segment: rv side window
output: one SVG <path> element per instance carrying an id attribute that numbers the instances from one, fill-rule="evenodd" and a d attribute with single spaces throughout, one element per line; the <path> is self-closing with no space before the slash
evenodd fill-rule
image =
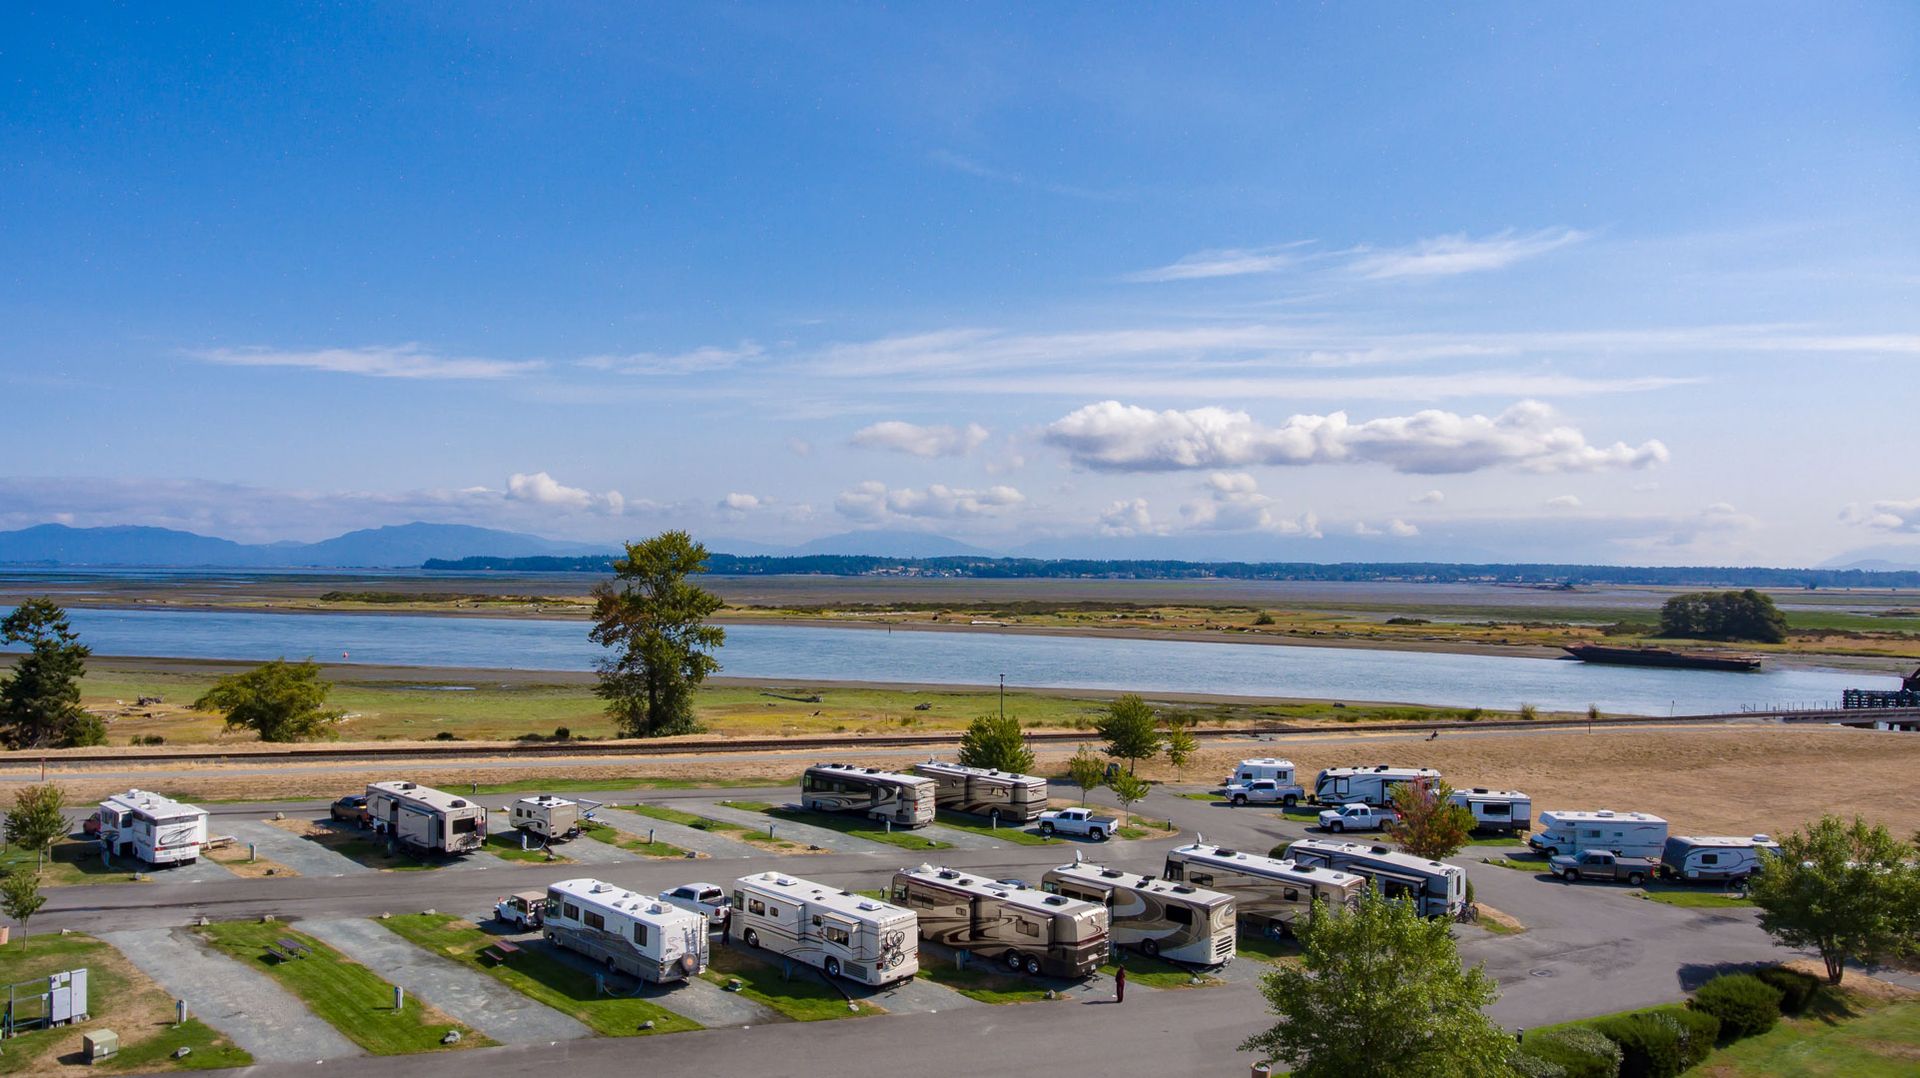
<path id="1" fill-rule="evenodd" d="M 767 908 L 767 915 L 770 917 L 779 917 L 779 910 L 777 906 L 769 904 Z"/>
<path id="2" fill-rule="evenodd" d="M 1719 856 L 1716 852 L 1702 855 L 1701 862 L 1704 865 L 1711 865 L 1718 864 L 1719 860 Z"/>
<path id="3" fill-rule="evenodd" d="M 1181 906 L 1168 906 L 1165 910 L 1167 920 L 1173 923 L 1185 925 L 1193 923 L 1193 913 L 1190 908 Z"/>
<path id="4" fill-rule="evenodd" d="M 1581 837 L 1592 839 L 1598 839 L 1601 835 L 1601 831 L 1597 829 L 1585 829 L 1580 832 Z"/>
<path id="5" fill-rule="evenodd" d="M 452 832 L 456 834 L 471 833 L 477 831 L 478 817 L 469 816 L 455 819 L 452 823 Z"/>
<path id="6" fill-rule="evenodd" d="M 645 947 L 648 943 L 648 927 L 643 923 L 636 922 L 633 926 L 633 935 L 634 941 L 638 946 Z"/>
<path id="7" fill-rule="evenodd" d="M 589 928 L 599 930 L 603 930 L 605 926 L 604 918 L 601 914 L 590 911 L 585 914 L 584 921 L 585 925 Z"/>
<path id="8" fill-rule="evenodd" d="M 755 915 L 764 915 L 766 911 L 764 903 L 759 899 L 750 899 L 747 905 L 749 913 Z"/>
<path id="9" fill-rule="evenodd" d="M 834 925 L 825 925 L 822 931 L 822 936 L 826 941 L 844 946 L 850 944 L 850 933 L 845 927 Z"/>
<path id="10" fill-rule="evenodd" d="M 1510 806 L 1505 803 L 1479 803 L 1479 807 L 1483 816 L 1510 816 Z"/>
<path id="11" fill-rule="evenodd" d="M 823 918 L 819 915 L 815 915 L 812 919 L 812 923 L 814 927 L 821 927 L 823 924 Z"/>
<path id="12" fill-rule="evenodd" d="M 910 896 L 909 901 L 909 905 L 916 908 L 930 909 L 934 907 L 934 902 L 931 897 L 925 895 L 915 894 Z"/>
<path id="13" fill-rule="evenodd" d="M 908 894 L 905 885 L 895 885 L 892 890 L 892 898 L 894 902 L 898 903 L 906 900 Z"/>
<path id="14" fill-rule="evenodd" d="M 1041 885 L 1041 890 L 1052 893 L 1063 893 L 1057 884 L 1051 881 L 1043 881 Z"/>
<path id="15" fill-rule="evenodd" d="M 1287 888 L 1284 892 L 1284 900 L 1288 902 L 1295 902 L 1299 900 L 1299 894 L 1296 888 Z"/>
<path id="16" fill-rule="evenodd" d="M 579 911 L 576 905 L 570 902 L 566 902 L 563 907 L 565 918 L 571 920 L 579 920 Z"/>
<path id="17" fill-rule="evenodd" d="M 1210 886 L 1213 882 L 1213 878 L 1211 874 L 1203 873 L 1194 873 L 1190 878 L 1189 882 L 1199 886 Z"/>
<path id="18" fill-rule="evenodd" d="M 1164 868 L 1163 877 L 1170 881 L 1182 881 L 1184 877 L 1184 865 L 1169 861 Z"/>
<path id="19" fill-rule="evenodd" d="M 1016 924 L 1019 932 L 1024 935 L 1037 937 L 1040 933 L 1039 926 L 1035 923 L 1022 919 L 1017 919 Z"/>

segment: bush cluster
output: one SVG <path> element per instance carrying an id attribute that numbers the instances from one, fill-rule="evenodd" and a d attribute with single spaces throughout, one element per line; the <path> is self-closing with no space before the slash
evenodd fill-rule
<path id="1" fill-rule="evenodd" d="M 1622 1054 L 1620 1078 L 1673 1078 L 1706 1058 L 1713 1050 L 1719 1027 L 1718 1020 L 1703 1012 L 1690 1011 L 1675 1007 L 1616 1016 L 1597 1024 L 1596 1028 L 1619 1046 Z"/>
<path id="2" fill-rule="evenodd" d="M 1728 1038 L 1734 1039 L 1761 1034 L 1774 1027 L 1781 1015 L 1783 992 L 1753 974 L 1740 973 L 1718 976 L 1704 984 L 1695 994 L 1690 1004 L 1693 1011 L 1715 1017 Z"/>
<path id="3" fill-rule="evenodd" d="M 1803 1012 L 1819 986 L 1816 978 L 1777 966 L 1752 973 L 1723 974 L 1705 983 L 1687 1004 L 1612 1016 L 1585 1026 L 1547 1031 L 1528 1038 L 1519 1055 L 1526 1062 L 1517 1065 L 1524 1076 L 1559 1074 L 1577 1078 L 1672 1078 L 1706 1061 L 1722 1038 L 1729 1041 L 1766 1032 L 1785 1014 Z"/>
<path id="4" fill-rule="evenodd" d="M 1576 1026 L 1544 1032 L 1528 1037 L 1521 1054 L 1555 1067 L 1568 1078 L 1615 1078 L 1620 1073 L 1622 1053 L 1618 1045 L 1595 1029 Z"/>
<path id="5" fill-rule="evenodd" d="M 1754 974 L 1763 982 L 1781 992 L 1780 1010 L 1783 1015 L 1796 1016 L 1804 1012 L 1819 986 L 1819 978 L 1783 967 L 1768 967 Z"/>

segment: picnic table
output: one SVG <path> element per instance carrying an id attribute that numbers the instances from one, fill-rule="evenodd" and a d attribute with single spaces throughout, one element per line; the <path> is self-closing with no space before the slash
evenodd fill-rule
<path id="1" fill-rule="evenodd" d="M 491 957 L 496 963 L 504 963 L 523 952 L 521 947 L 507 940 L 497 940 L 490 946 L 482 951 L 483 956 Z"/>
<path id="2" fill-rule="evenodd" d="M 311 953 L 311 948 L 295 939 L 290 937 L 283 937 L 276 941 L 280 948 L 303 957 Z"/>

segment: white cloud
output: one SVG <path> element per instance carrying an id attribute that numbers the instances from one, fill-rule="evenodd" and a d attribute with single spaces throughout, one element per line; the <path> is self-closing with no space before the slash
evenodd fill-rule
<path id="1" fill-rule="evenodd" d="M 736 514 L 746 513 L 768 504 L 769 500 L 750 493 L 730 492 L 717 504 L 717 508 Z"/>
<path id="2" fill-rule="evenodd" d="M 1394 537 L 1412 537 L 1420 534 L 1417 526 L 1396 517 L 1388 522 L 1388 532 Z"/>
<path id="3" fill-rule="evenodd" d="M 923 489 L 903 488 L 891 489 L 880 481 L 865 481 L 840 494 L 835 501 L 836 512 L 851 519 L 867 522 L 883 521 L 893 517 L 933 519 L 962 519 L 995 516 L 1013 510 L 1026 502 L 1025 495 L 1011 486 L 998 485 L 980 489 L 955 488 L 935 483 Z"/>
<path id="4" fill-rule="evenodd" d="M 1297 242 L 1291 244 L 1254 248 L 1204 250 L 1187 255 L 1170 264 L 1130 274 L 1124 279 L 1138 283 L 1150 283 L 1270 273 L 1293 266 L 1299 261 L 1298 249 L 1305 243 Z"/>
<path id="5" fill-rule="evenodd" d="M 416 343 L 392 345 L 308 350 L 288 350 L 263 347 L 225 348 L 192 351 L 188 354 L 207 362 L 229 366 L 286 367 L 386 378 L 417 379 L 501 379 L 541 370 L 547 365 L 542 361 L 517 361 L 441 356 Z"/>
<path id="6" fill-rule="evenodd" d="M 617 491 L 596 494 L 582 488 L 565 486 L 543 471 L 529 474 L 516 473 L 510 476 L 506 491 L 507 499 L 542 506 L 571 510 L 591 510 L 609 515 L 620 515 L 625 510 L 625 498 Z"/>
<path id="7" fill-rule="evenodd" d="M 1571 494 L 1549 498 L 1545 503 L 1548 508 L 1561 509 L 1572 509 L 1581 507 L 1583 503 L 1579 497 Z"/>
<path id="8" fill-rule="evenodd" d="M 871 425 L 855 433 L 851 440 L 857 446 L 894 451 L 922 457 L 962 456 L 981 446 L 991 435 L 984 426 L 973 423 L 960 427 L 945 425 L 924 426 L 892 419 Z"/>
<path id="9" fill-rule="evenodd" d="M 1181 515 L 1188 529 L 1207 531 L 1259 531 L 1285 535 L 1320 537 L 1317 517 L 1309 512 L 1292 519 L 1282 518 L 1276 512 L 1278 504 L 1276 500 L 1259 492 L 1255 478 L 1245 473 L 1216 472 L 1209 476 L 1205 486 L 1205 496 L 1181 505 Z"/>
<path id="10" fill-rule="evenodd" d="M 1509 230 L 1484 239 L 1475 239 L 1459 234 L 1429 238 L 1401 248 L 1359 252 L 1349 265 L 1351 269 L 1363 276 L 1377 279 L 1403 277 L 1444 276 L 1498 269 L 1584 240 L 1590 234 L 1568 228 L 1554 228 L 1519 234 Z"/>
<path id="11" fill-rule="evenodd" d="M 595 355 L 578 360 L 579 365 L 591 369 L 634 375 L 674 375 L 708 373 L 732 368 L 764 355 L 763 347 L 752 341 L 743 341 L 732 348 L 705 346 L 681 353 L 658 353 L 646 352 L 623 355 Z"/>
<path id="12" fill-rule="evenodd" d="M 1443 492 L 1437 489 L 1432 489 L 1414 496 L 1409 500 L 1416 504 L 1441 504 L 1446 500 Z"/>
<path id="13" fill-rule="evenodd" d="M 1866 526 L 1878 530 L 1900 533 L 1920 533 L 1920 498 L 1903 500 L 1893 499 L 1876 501 L 1864 509 L 1856 504 L 1849 504 L 1842 514 L 1842 519 L 1849 523 Z"/>
<path id="14" fill-rule="evenodd" d="M 1075 464 L 1098 470 L 1151 471 L 1267 465 L 1378 463 L 1409 475 L 1461 473 L 1503 466 L 1539 472 L 1566 472 L 1649 466 L 1667 461 L 1668 449 L 1655 439 L 1633 448 L 1619 442 L 1605 448 L 1588 444 L 1579 430 L 1558 423 L 1552 408 L 1536 401 L 1522 401 L 1493 418 L 1434 410 L 1352 423 L 1343 411 L 1324 415 L 1294 415 L 1277 428 L 1260 423 L 1244 412 L 1214 407 L 1156 412 L 1110 400 L 1080 408 L 1045 428 L 1045 441 L 1068 452 Z"/>
<path id="15" fill-rule="evenodd" d="M 1165 529 L 1154 521 L 1147 501 L 1144 497 L 1114 501 L 1099 515 L 1099 531 L 1104 536 L 1128 537 L 1165 534 Z"/>

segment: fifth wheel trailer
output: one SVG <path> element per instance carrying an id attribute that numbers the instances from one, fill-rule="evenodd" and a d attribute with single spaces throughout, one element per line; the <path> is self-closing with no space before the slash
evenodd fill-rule
<path id="1" fill-rule="evenodd" d="M 1404 783 L 1432 783 L 1440 780 L 1441 772 L 1431 768 L 1415 768 L 1376 765 L 1326 769 L 1317 774 L 1314 799 L 1322 805 L 1345 805 L 1355 803 L 1383 806 L 1391 803 L 1392 787 Z"/>
<path id="2" fill-rule="evenodd" d="M 374 828 L 389 835 L 401 846 L 418 853 L 458 855 L 479 849 L 485 843 L 487 810 L 473 801 L 409 781 L 370 782 L 366 788 L 367 806 Z"/>
<path id="3" fill-rule="evenodd" d="M 914 912 L 922 940 L 938 943 L 1031 974 L 1077 979 L 1092 974 L 1108 958 L 1109 914 L 1104 904 L 1098 904 L 924 863 L 916 868 L 898 870 L 892 878 L 891 901 Z"/>
<path id="4" fill-rule="evenodd" d="M 1106 906 L 1110 917 L 1110 937 L 1114 947 L 1129 946 L 1148 956 L 1196 966 L 1217 966 L 1233 960 L 1237 950 L 1236 909 L 1232 896 L 1216 891 L 1081 861 L 1047 870 L 1040 883 L 1043 890 Z"/>
<path id="5" fill-rule="evenodd" d="M 546 939 L 614 969 L 653 983 L 667 983 L 691 978 L 706 968 L 709 958 L 708 924 L 704 916 L 596 879 L 580 878 L 556 882 L 549 887 L 542 925 Z"/>
<path id="6" fill-rule="evenodd" d="M 1660 859 L 1668 836 L 1668 821 L 1650 814 L 1602 809 L 1594 811 L 1549 810 L 1539 814 L 1537 830 L 1527 838 L 1531 848 L 1550 857 L 1559 854 L 1576 854 L 1592 848 L 1624 856 Z"/>

